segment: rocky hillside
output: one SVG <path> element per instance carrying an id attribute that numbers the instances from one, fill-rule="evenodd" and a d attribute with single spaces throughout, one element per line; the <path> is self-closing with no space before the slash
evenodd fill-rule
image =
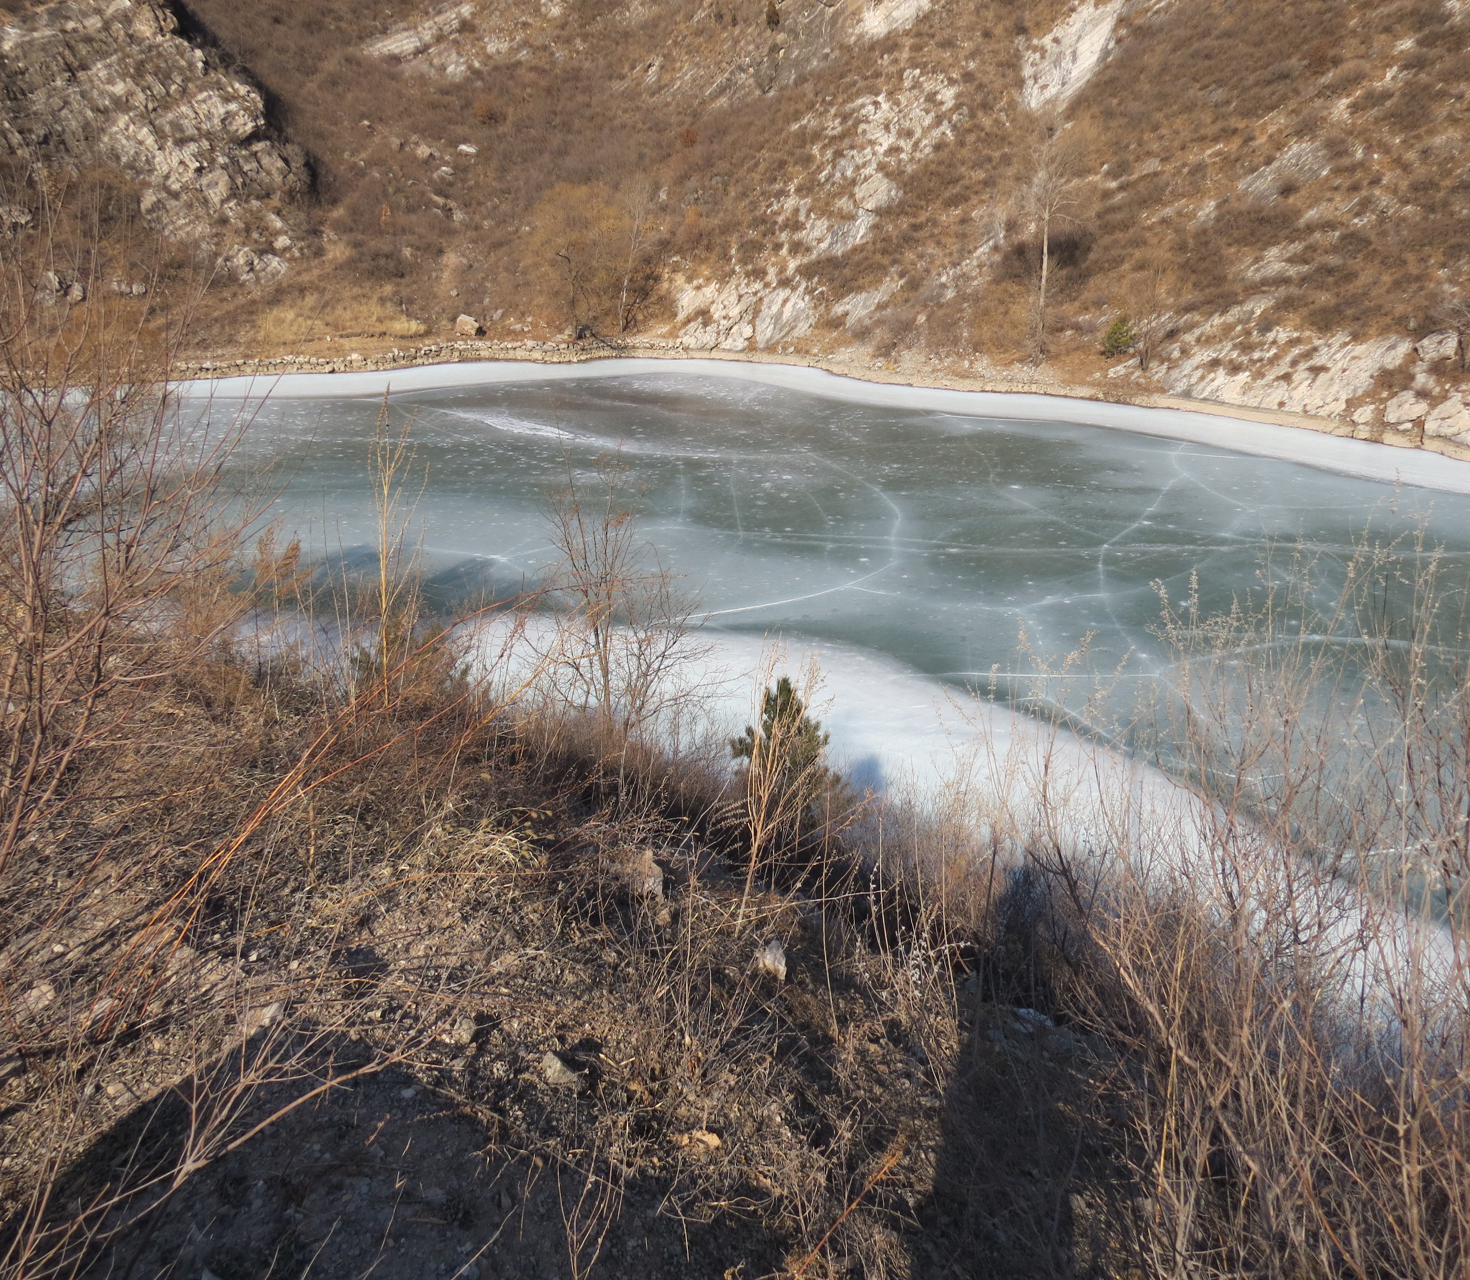
<path id="1" fill-rule="evenodd" d="M 161 235 L 172 241 L 206 244 L 219 250 L 221 264 L 235 281 L 259 287 L 281 279 L 289 259 L 302 254 L 284 214 L 310 187 L 310 173 L 304 151 L 269 136 L 261 94 L 182 33 L 179 18 L 167 5 L 149 0 L 87 0 L 40 6 L 30 11 L 11 11 L 10 24 L 0 28 L 0 149 L 13 178 L 25 173 L 34 194 L 56 199 L 58 187 L 45 181 L 103 167 L 131 186 L 140 215 Z M 5 209 L 5 223 L 12 228 L 38 221 L 22 190 Z"/>
<path id="2" fill-rule="evenodd" d="M 829 354 L 862 364 L 1156 391 L 1331 417 L 1358 434 L 1470 445 L 1463 338 L 1470 302 L 1465 93 L 1470 84 L 1470 15 L 1442 0 L 1087 0 L 538 0 L 365 4 L 352 0 L 188 0 L 171 11 L 149 0 L 79 0 L 29 7 L 10 0 L 0 136 L 14 152 L 52 166 L 84 155 L 122 170 L 158 230 L 215 245 L 235 282 L 215 290 L 204 346 L 266 350 L 448 330 L 462 314 L 496 340 L 569 334 L 599 343 L 652 334 L 697 349 Z"/>

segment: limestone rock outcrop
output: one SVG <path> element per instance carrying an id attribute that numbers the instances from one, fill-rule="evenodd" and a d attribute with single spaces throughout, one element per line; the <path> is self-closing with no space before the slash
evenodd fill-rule
<path id="1" fill-rule="evenodd" d="M 168 237 L 210 245 L 222 251 L 221 266 L 243 282 L 264 282 L 278 277 L 299 249 L 284 215 L 310 185 L 310 169 L 303 150 L 270 137 L 261 92 L 225 67 L 215 53 L 187 40 L 173 11 L 157 0 L 60 0 L 0 25 L 0 152 L 29 165 L 70 171 L 96 165 L 114 168 L 138 185 L 140 211 L 151 226 Z"/>

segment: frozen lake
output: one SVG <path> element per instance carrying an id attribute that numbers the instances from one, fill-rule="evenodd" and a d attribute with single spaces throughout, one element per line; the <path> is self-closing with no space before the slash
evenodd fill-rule
<path id="1" fill-rule="evenodd" d="M 443 595 L 534 577 L 550 561 L 545 496 L 617 452 L 644 493 L 641 526 L 668 570 L 680 575 L 710 627 L 871 650 L 945 685 L 988 684 L 994 671 L 1002 695 L 1032 668 L 1016 652 L 1022 624 L 1037 652 L 1058 658 L 1091 632 L 1091 666 L 1132 680 L 1156 678 L 1168 661 L 1148 627 L 1160 618 L 1155 582 L 1179 605 L 1196 570 L 1203 613 L 1226 609 L 1234 595 L 1257 587 L 1268 547 L 1283 565 L 1297 545 L 1323 565 L 1323 604 L 1329 603 L 1356 539 L 1392 536 L 1423 522 L 1431 541 L 1444 545 L 1450 581 L 1463 581 L 1470 552 L 1470 496 L 1382 481 L 1207 443 L 1108 427 L 840 399 L 811 390 L 649 362 L 622 362 L 635 373 L 520 368 L 520 379 L 394 391 L 394 419 L 412 416 L 418 463 L 429 477 L 418 511 L 433 588 Z M 247 457 L 275 456 L 282 515 L 351 555 L 371 548 L 373 524 L 365 476 L 379 403 L 345 378 L 287 378 L 265 401 L 247 438 Z M 1178 413 L 1255 444 L 1273 431 L 1300 455 L 1387 475 L 1409 463 L 1436 482 L 1470 489 L 1470 464 L 1277 428 Z M 1155 431 L 1170 429 L 1153 411 L 1098 406 Z M 1346 444 L 1369 461 L 1343 464 L 1333 450 Z M 473 377 L 464 366 L 448 366 L 448 382 Z"/>

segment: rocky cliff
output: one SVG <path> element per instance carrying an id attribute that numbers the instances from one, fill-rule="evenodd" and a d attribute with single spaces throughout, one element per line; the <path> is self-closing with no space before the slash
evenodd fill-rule
<path id="1" fill-rule="evenodd" d="M 111 166 L 137 186 L 139 210 L 148 222 L 167 237 L 217 247 L 226 268 L 240 281 L 259 285 L 279 279 L 299 250 L 290 225 L 292 207 L 309 188 L 310 176 L 303 150 L 268 137 L 262 94 L 251 84 L 225 69 L 211 52 L 184 38 L 175 12 L 153 0 L 69 0 L 42 6 L 0 28 L 0 146 L 14 162 L 39 170 Z"/>

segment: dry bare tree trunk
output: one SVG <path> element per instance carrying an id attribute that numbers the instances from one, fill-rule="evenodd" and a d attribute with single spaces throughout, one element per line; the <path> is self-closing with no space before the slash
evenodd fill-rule
<path id="1" fill-rule="evenodd" d="M 1066 129 L 1056 117 L 1047 117 L 1037 121 L 1040 140 L 1031 179 L 1025 195 L 1025 205 L 1040 239 L 1041 259 L 1031 337 L 1034 357 L 1038 362 L 1045 359 L 1047 351 L 1047 327 L 1054 223 L 1076 223 L 1083 200 L 1082 181 L 1086 171 L 1090 137 L 1074 129 Z"/>

